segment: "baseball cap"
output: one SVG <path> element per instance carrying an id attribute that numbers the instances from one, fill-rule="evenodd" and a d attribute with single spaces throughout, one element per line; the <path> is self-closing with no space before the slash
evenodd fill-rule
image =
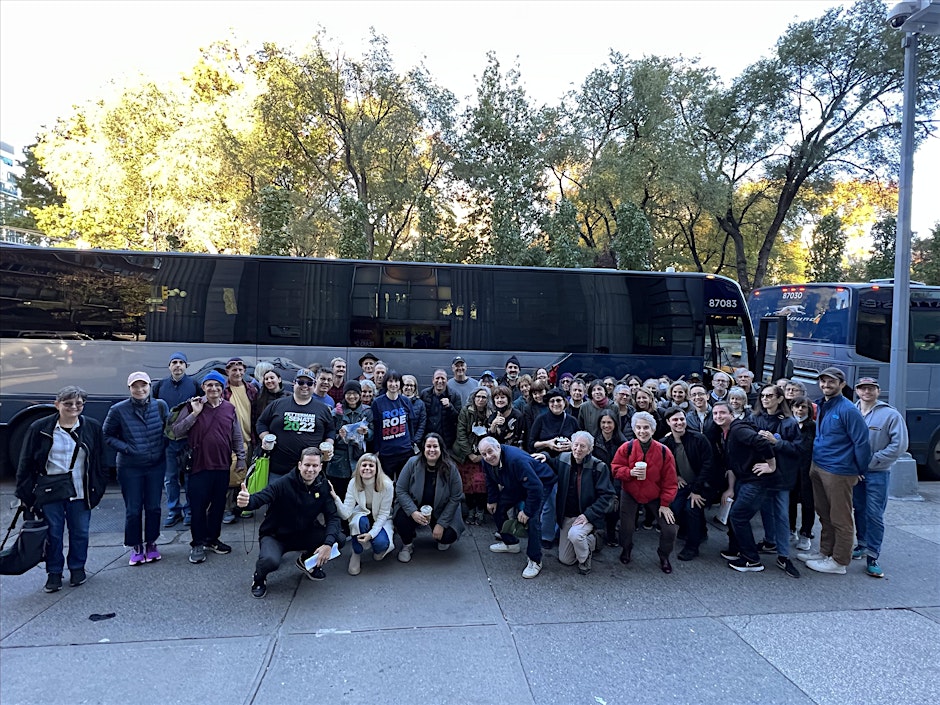
<path id="1" fill-rule="evenodd" d="M 176 360 L 180 360 L 187 364 L 188 364 L 188 360 L 186 355 L 182 352 L 173 352 L 168 360 L 168 364 Z"/>
<path id="2" fill-rule="evenodd" d="M 243 366 L 245 366 L 244 360 L 239 357 L 233 357 L 228 360 L 226 364 L 226 370 L 231 366 L 236 363 L 240 364 Z"/>
<path id="3" fill-rule="evenodd" d="M 817 379 L 825 376 L 833 378 L 843 383 L 846 381 L 844 372 L 840 369 L 836 367 L 827 367 L 817 374 Z"/>
<path id="4" fill-rule="evenodd" d="M 298 371 L 295 375 L 295 380 L 299 378 L 304 377 L 313 380 L 317 378 L 312 371 L 307 368 L 303 368 Z"/>
<path id="5" fill-rule="evenodd" d="M 452 361 L 452 365 L 456 364 L 461 362 L 466 363 L 465 359 L 461 356 L 455 356 Z"/>
<path id="6" fill-rule="evenodd" d="M 128 377 L 127 382 L 127 386 L 129 387 L 135 382 L 139 381 L 143 381 L 150 385 L 151 379 L 147 373 L 142 371 L 136 371 L 131 373 Z"/>
<path id="7" fill-rule="evenodd" d="M 489 370 L 485 370 L 481 375 L 481 379 L 486 377 L 490 377 L 491 379 L 495 379 L 495 376 L 492 371 Z"/>
<path id="8" fill-rule="evenodd" d="M 868 385 L 874 386 L 880 388 L 878 381 L 872 377 L 863 377 L 858 379 L 855 385 L 856 388 L 861 386 Z"/>

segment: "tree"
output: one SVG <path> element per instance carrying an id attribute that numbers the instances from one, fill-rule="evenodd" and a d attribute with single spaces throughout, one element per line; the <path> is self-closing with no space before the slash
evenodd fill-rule
<path id="1" fill-rule="evenodd" d="M 396 72 L 384 37 L 372 35 L 369 52 L 360 60 L 328 50 L 322 35 L 316 35 L 311 51 L 299 56 L 268 43 L 252 60 L 252 68 L 265 89 L 255 106 L 259 141 L 265 148 L 256 152 L 256 159 L 245 167 L 258 187 L 273 184 L 298 194 L 300 207 L 292 216 L 299 221 L 321 216 L 326 239 L 314 247 L 321 252 L 355 252 L 367 258 L 390 259 L 412 238 L 419 203 L 441 176 L 448 159 L 449 147 L 441 137 L 451 128 L 454 99 L 450 93 L 436 86 L 422 68 L 403 75 Z M 356 242 L 339 242 L 350 237 Z"/>
<path id="2" fill-rule="evenodd" d="M 611 247 L 617 256 L 617 268 L 624 270 L 650 270 L 653 241 L 650 225 L 648 221 L 640 208 L 632 203 L 626 202 L 619 205 L 615 211 L 616 225 L 616 234 Z"/>
<path id="3" fill-rule="evenodd" d="M 457 138 L 453 175 L 463 184 L 459 198 L 468 211 L 468 221 L 481 240 L 483 261 L 502 264 L 534 264 L 544 255 L 531 247 L 538 234 L 538 225 L 547 208 L 547 190 L 544 175 L 544 160 L 540 138 L 541 113 L 532 107 L 521 84 L 518 69 L 512 69 L 503 74 L 494 53 L 490 52 L 483 73 L 478 80 L 476 104 L 467 108 L 462 117 L 460 134 Z"/>
<path id="4" fill-rule="evenodd" d="M 842 264 L 842 260 L 845 253 L 846 237 L 842 227 L 841 217 L 834 215 L 827 215 L 822 217 L 813 232 L 809 249 L 806 274 L 809 281 L 822 282 L 837 282 L 843 280 L 844 270 Z"/>
<path id="5" fill-rule="evenodd" d="M 36 143 L 23 148 L 24 159 L 18 162 L 24 173 L 13 175 L 14 184 L 19 191 L 21 197 L 15 201 L 4 198 L 3 223 L 11 227 L 35 230 L 38 226 L 35 213 L 44 208 L 62 206 L 64 199 L 50 182 L 48 175 L 42 168 L 35 154 Z"/>
<path id="6" fill-rule="evenodd" d="M 577 220 L 577 211 L 574 205 L 566 199 L 562 198 L 555 205 L 553 213 L 546 218 L 545 231 L 547 242 L 545 265 L 552 267 L 569 268 L 582 266 L 583 255 L 578 245 L 581 233 Z"/>
<path id="7" fill-rule="evenodd" d="M 888 216 L 880 220 L 872 227 L 871 234 L 873 242 L 869 258 L 865 266 L 865 279 L 894 278 L 897 221 L 895 216 Z"/>
<path id="8" fill-rule="evenodd" d="M 915 239 L 912 248 L 912 271 L 913 279 L 929 285 L 940 286 L 940 221 L 937 221 L 929 235 Z"/>
<path id="9" fill-rule="evenodd" d="M 734 244 L 738 281 L 746 290 L 763 284 L 775 243 L 803 189 L 821 188 L 843 174 L 886 178 L 897 172 L 897 139 L 900 122 L 900 98 L 903 76 L 899 34 L 884 23 L 885 5 L 878 0 L 860 0 L 850 8 L 836 7 L 817 19 L 791 25 L 777 43 L 775 55 L 751 65 L 717 100 L 712 120 L 704 125 L 700 138 L 717 166 L 709 179 L 725 189 L 724 203 L 713 215 Z M 936 109 L 940 95 L 940 54 L 936 38 L 922 38 L 918 107 L 920 139 L 935 128 L 928 118 Z M 748 209 L 762 200 L 773 205 L 773 218 L 754 232 L 760 243 L 755 262 L 750 263 L 745 253 Z M 745 199 L 736 201 L 734 195 L 744 183 L 764 183 Z"/>

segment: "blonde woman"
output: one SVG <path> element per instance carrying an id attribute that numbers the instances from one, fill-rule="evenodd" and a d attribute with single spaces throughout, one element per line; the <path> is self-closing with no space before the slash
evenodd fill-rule
<path id="1" fill-rule="evenodd" d="M 382 560 L 394 547 L 392 538 L 394 529 L 391 514 L 392 503 L 395 495 L 395 488 L 391 480 L 383 472 L 381 462 L 375 454 L 367 453 L 359 458 L 346 492 L 345 501 L 341 500 L 331 486 L 331 495 L 341 518 L 349 522 L 352 539 L 352 552 L 348 568 L 349 575 L 359 575 L 361 568 L 361 554 L 368 548 L 372 548 L 374 560 Z"/>

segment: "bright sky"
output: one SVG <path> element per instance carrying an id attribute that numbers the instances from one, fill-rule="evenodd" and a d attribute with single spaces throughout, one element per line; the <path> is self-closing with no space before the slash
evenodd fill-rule
<path id="1" fill-rule="evenodd" d="M 389 48 L 400 71 L 424 61 L 436 81 L 462 98 L 472 95 L 490 49 L 506 67 L 518 61 L 525 88 L 537 103 L 554 103 L 569 89 L 577 87 L 592 69 L 602 64 L 611 48 L 636 59 L 646 54 L 697 57 L 728 80 L 761 56 L 767 54 L 789 22 L 818 16 L 838 0 L 666 0 L 598 1 L 547 0 L 329 1 L 131 1 L 118 2 L 0 0 L 3 35 L 0 45 L 0 138 L 18 148 L 32 142 L 43 125 L 50 125 L 73 105 L 96 97 L 109 80 L 141 73 L 159 81 L 176 77 L 196 63 L 200 46 L 231 37 L 253 49 L 266 40 L 303 49 L 319 25 L 351 54 L 359 54 L 366 44 L 371 26 L 389 39 Z M 913 230 L 924 235 L 940 217 L 940 200 L 928 192 L 929 184 L 940 184 L 940 139 L 934 139 L 915 154 Z"/>

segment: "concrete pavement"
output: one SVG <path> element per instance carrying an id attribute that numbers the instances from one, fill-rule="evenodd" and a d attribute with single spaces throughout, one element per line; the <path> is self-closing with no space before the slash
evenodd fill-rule
<path id="1" fill-rule="evenodd" d="M 936 703 L 940 671 L 940 483 L 920 483 L 925 502 L 890 501 L 881 563 L 887 576 L 881 581 L 864 575 L 864 561 L 854 561 L 847 576 L 819 575 L 802 567 L 803 578 L 791 580 L 765 555 L 763 573 L 736 574 L 718 555 L 725 539 L 713 526 L 700 558 L 686 564 L 673 558 L 674 574 L 666 576 L 658 568 L 655 532 L 638 532 L 633 563 L 624 568 L 611 548 L 595 556 L 593 573 L 585 577 L 557 562 L 555 550 L 546 552 L 542 574 L 532 581 L 521 578 L 526 556 L 490 554 L 493 526 L 474 527 L 447 553 L 420 537 L 412 563 L 364 561 L 359 577 L 346 574 L 348 550 L 328 567 L 328 580 L 309 582 L 293 565 L 293 553 L 268 580 L 268 597 L 256 601 L 248 592 L 257 550 L 257 518 L 223 528 L 223 538 L 235 551 L 194 566 L 188 563 L 188 536 L 179 525 L 161 534 L 161 562 L 131 568 L 122 540 L 123 502 L 113 487 L 93 516 L 88 583 L 51 594 L 42 593 L 45 576 L 42 566 L 21 577 L 0 576 L 0 701 L 4 705 L 225 703 L 464 703 L 613 705 L 619 703 Z M 11 517 L 12 484 L 0 484 L 0 520 L 5 528 Z"/>

